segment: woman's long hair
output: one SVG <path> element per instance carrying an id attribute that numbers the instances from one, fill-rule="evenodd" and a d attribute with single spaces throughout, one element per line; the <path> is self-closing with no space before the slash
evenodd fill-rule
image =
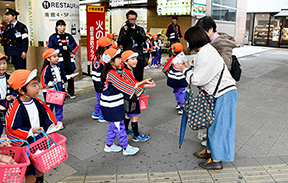
<path id="1" fill-rule="evenodd" d="M 48 65 L 50 65 L 50 62 L 46 59 L 48 58 L 46 58 L 43 63 L 42 70 L 41 68 L 41 73 L 42 73 L 44 68 Z"/>
<path id="2" fill-rule="evenodd" d="M 113 57 L 109 63 L 105 64 L 105 65 L 102 71 L 101 72 L 101 89 L 104 89 L 104 87 L 106 79 L 108 72 L 112 69 L 114 69 L 111 64 L 110 62 L 113 62 L 111 63 L 115 62 L 116 57 L 117 58 L 121 58 L 121 56 L 122 55 L 118 54 L 117 55 Z"/>

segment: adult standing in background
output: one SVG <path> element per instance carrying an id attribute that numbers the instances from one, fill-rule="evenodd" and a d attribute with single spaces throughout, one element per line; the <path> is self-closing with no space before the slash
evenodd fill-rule
<path id="1" fill-rule="evenodd" d="M 168 46 L 170 47 L 169 52 L 169 57 L 171 57 L 172 56 L 171 45 L 177 42 L 180 43 L 180 39 L 184 36 L 183 35 L 180 25 L 177 24 L 178 17 L 174 17 L 176 16 L 172 17 L 172 23 L 167 26 L 166 32 L 165 34 L 168 39 Z"/>
<path id="2" fill-rule="evenodd" d="M 56 23 L 56 27 L 55 29 L 56 33 L 52 34 L 49 38 L 48 46 L 46 47 L 50 48 L 59 49 L 60 51 L 59 56 L 59 60 L 58 65 L 63 68 L 66 74 L 68 75 L 72 74 L 75 70 L 76 69 L 75 60 L 75 54 L 79 47 L 77 43 L 71 34 L 65 32 L 66 28 L 66 24 L 64 20 L 58 20 Z M 72 78 L 68 80 L 68 94 L 72 99 L 76 98 L 75 94 L 74 85 L 74 79 Z"/>
<path id="3" fill-rule="evenodd" d="M 212 17 L 208 16 L 206 16 L 199 19 L 196 24 L 197 25 L 201 26 L 205 31 L 210 39 L 211 43 L 212 46 L 219 52 L 227 66 L 229 71 L 231 71 L 232 59 L 232 52 L 233 48 L 237 47 L 237 45 L 234 38 L 231 36 L 225 33 L 220 33 L 216 31 L 217 27 L 215 22 Z"/>
<path id="4" fill-rule="evenodd" d="M 146 35 L 144 29 L 136 24 L 138 15 L 137 14 L 134 10 L 130 10 L 126 13 L 126 17 L 127 21 L 126 21 L 124 26 L 121 28 L 118 39 L 118 43 L 123 46 L 123 51 L 130 50 L 131 50 L 138 53 L 139 54 L 137 58 L 138 62 L 135 68 L 133 69 L 135 77 L 136 77 L 137 81 L 142 81 L 143 79 L 144 68 L 146 65 L 146 61 L 144 57 L 143 48 L 143 44 L 146 40 Z"/>
<path id="5" fill-rule="evenodd" d="M 26 25 L 25 25 L 17 20 L 17 16 L 20 14 L 18 12 L 10 8 L 7 8 L 6 11 L 7 19 L 9 23 L 4 31 L 4 37 L 8 38 L 9 42 L 8 51 L 10 55 L 12 64 L 13 64 L 16 70 L 19 69 L 26 69 L 26 60 L 28 48 L 28 31 Z"/>

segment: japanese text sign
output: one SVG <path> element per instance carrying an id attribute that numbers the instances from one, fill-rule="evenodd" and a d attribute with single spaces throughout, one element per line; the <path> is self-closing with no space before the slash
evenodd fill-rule
<path id="1" fill-rule="evenodd" d="M 95 52 L 96 52 L 98 48 L 98 44 L 97 43 L 99 38 L 105 36 L 105 7 L 103 6 L 98 6 L 86 5 L 87 19 L 87 53 L 88 61 L 93 61 L 93 60 L 95 56 Z"/>

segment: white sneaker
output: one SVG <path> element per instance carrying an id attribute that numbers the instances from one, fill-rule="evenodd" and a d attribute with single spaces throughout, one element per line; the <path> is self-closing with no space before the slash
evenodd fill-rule
<path id="1" fill-rule="evenodd" d="M 68 94 L 71 99 L 75 99 L 76 97 L 77 96 Z"/>
<path id="2" fill-rule="evenodd" d="M 64 129 L 63 122 L 59 121 L 58 120 L 57 125 L 60 126 L 59 130 L 63 130 Z"/>

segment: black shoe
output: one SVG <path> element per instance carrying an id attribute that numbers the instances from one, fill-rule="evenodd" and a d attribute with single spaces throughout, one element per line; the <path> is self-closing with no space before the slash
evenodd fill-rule
<path id="1" fill-rule="evenodd" d="M 203 159 L 207 159 L 211 158 L 211 154 L 206 152 L 208 151 L 205 149 L 199 153 L 196 153 L 195 151 L 194 155 L 196 158 Z"/>
<path id="2" fill-rule="evenodd" d="M 215 162 L 211 159 L 213 158 L 209 158 L 205 163 L 199 163 L 199 167 L 206 170 L 213 170 L 219 172 L 223 169 L 222 161 L 218 162 Z"/>

